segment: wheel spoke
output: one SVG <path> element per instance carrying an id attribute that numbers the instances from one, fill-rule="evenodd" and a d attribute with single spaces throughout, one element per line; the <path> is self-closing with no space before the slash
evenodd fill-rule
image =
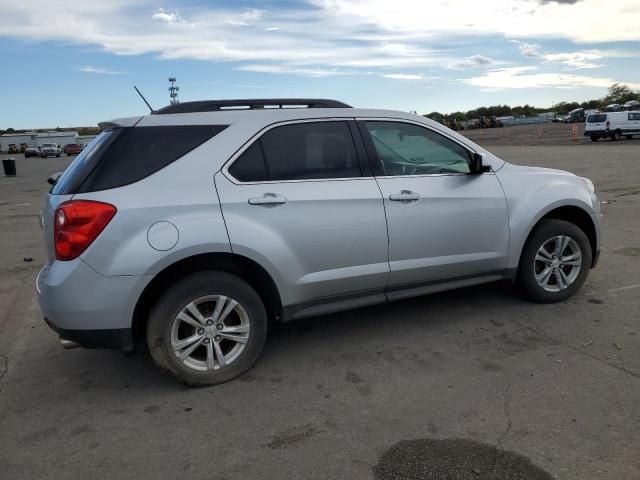
<path id="1" fill-rule="evenodd" d="M 546 267 L 540 274 L 536 275 L 536 279 L 541 286 L 546 287 L 549 281 L 551 275 L 554 269 L 550 267 Z"/>
<path id="2" fill-rule="evenodd" d="M 569 281 L 569 277 L 567 277 L 567 274 L 560 268 L 558 268 L 558 272 L 560 273 L 561 282 L 559 279 L 558 283 L 562 289 L 564 289 L 568 287 L 571 282 Z"/>
<path id="3" fill-rule="evenodd" d="M 183 349 L 184 348 L 201 339 L 202 339 L 203 335 L 195 334 L 197 335 L 194 335 L 179 341 L 172 344 L 174 351 L 178 351 Z"/>
<path id="4" fill-rule="evenodd" d="M 554 271 L 554 275 L 556 279 L 558 286 L 561 290 L 563 290 L 567 288 L 569 283 L 568 279 L 564 273 L 560 268 L 558 268 Z"/>
<path id="5" fill-rule="evenodd" d="M 195 320 L 189 315 L 183 312 L 181 312 L 177 315 L 177 319 L 178 319 L 186 323 L 187 323 L 197 329 L 202 327 L 202 324 Z"/>
<path id="6" fill-rule="evenodd" d="M 536 256 L 536 260 L 547 262 L 551 260 L 552 258 L 550 253 L 544 247 L 544 246 L 539 249 L 539 250 Z"/>
<path id="7" fill-rule="evenodd" d="M 239 343 L 246 344 L 249 338 L 245 336 L 235 335 L 224 333 L 219 333 L 219 336 L 225 339 Z"/>
<path id="8" fill-rule="evenodd" d="M 201 325 L 205 325 L 205 319 L 204 317 L 193 301 L 186 306 L 186 308 Z"/>
<path id="9" fill-rule="evenodd" d="M 249 325 L 226 326 L 226 325 L 218 332 L 223 333 L 249 333 L 250 329 Z"/>
<path id="10" fill-rule="evenodd" d="M 566 236 L 561 236 L 560 251 L 559 249 L 558 257 L 561 257 L 566 248 L 570 241 L 570 237 Z"/>
<path id="11" fill-rule="evenodd" d="M 568 256 L 562 257 L 560 259 L 560 263 L 564 265 L 573 265 L 577 266 L 581 265 L 582 261 L 582 256 L 580 252 L 576 252 Z"/>
<path id="12" fill-rule="evenodd" d="M 190 346 L 184 350 L 180 352 L 176 352 L 177 355 L 180 360 L 183 360 L 187 358 L 194 350 L 200 346 L 204 338 L 205 337 L 201 337 L 200 339 L 195 342 Z"/>
<path id="13" fill-rule="evenodd" d="M 536 255 L 535 260 L 535 261 L 539 261 L 544 263 L 546 264 L 550 262 L 552 260 L 548 257 L 546 257 L 540 254 L 540 252 Z"/>
<path id="14" fill-rule="evenodd" d="M 217 323 L 221 313 L 222 312 L 227 300 L 227 297 L 221 295 L 216 302 L 216 305 L 214 311 L 211 316 L 214 323 Z"/>
<path id="15" fill-rule="evenodd" d="M 213 320 L 219 322 L 224 322 L 225 320 L 231 312 L 235 309 L 238 304 L 239 303 L 232 299 L 230 299 L 229 302 L 224 310 L 217 319 Z"/>
<path id="16" fill-rule="evenodd" d="M 216 359 L 220 368 L 226 366 L 226 361 L 223 353 L 220 347 L 219 343 L 214 341 L 213 343 L 213 347 L 215 352 Z"/>
<path id="17" fill-rule="evenodd" d="M 207 353 L 206 364 L 208 370 L 214 369 L 214 349 L 213 344 L 216 342 L 209 342 L 206 346 Z"/>

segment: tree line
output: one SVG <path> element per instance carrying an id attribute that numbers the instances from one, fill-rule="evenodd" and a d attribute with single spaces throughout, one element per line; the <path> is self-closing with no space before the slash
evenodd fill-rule
<path id="1" fill-rule="evenodd" d="M 445 114 L 435 111 L 425 115 L 428 118 L 439 121 L 443 119 L 460 121 L 473 119 L 481 117 L 498 116 L 531 116 L 546 112 L 552 111 L 559 115 L 564 115 L 573 110 L 578 108 L 591 109 L 598 109 L 614 103 L 621 104 L 631 100 L 638 100 L 640 97 L 640 91 L 634 91 L 628 86 L 624 84 L 614 83 L 608 90 L 608 94 L 603 98 L 580 102 L 561 102 L 554 105 L 550 108 L 544 108 L 536 107 L 528 104 L 513 107 L 506 105 L 500 105 L 485 107 L 481 107 L 464 112 L 459 111 L 451 113 Z"/>

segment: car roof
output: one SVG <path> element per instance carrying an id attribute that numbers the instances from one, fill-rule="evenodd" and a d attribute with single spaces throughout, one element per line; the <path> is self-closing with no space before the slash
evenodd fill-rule
<path id="1" fill-rule="evenodd" d="M 266 108 L 264 109 L 224 110 L 216 111 L 153 115 L 147 115 L 140 117 L 127 117 L 100 123 L 100 127 L 104 129 L 117 127 L 138 126 L 187 125 L 209 124 L 230 125 L 243 122 L 268 125 L 274 123 L 293 120 L 337 118 L 390 118 L 414 120 L 418 119 L 422 122 L 432 123 L 427 118 L 406 112 L 380 109 L 342 108 Z"/>

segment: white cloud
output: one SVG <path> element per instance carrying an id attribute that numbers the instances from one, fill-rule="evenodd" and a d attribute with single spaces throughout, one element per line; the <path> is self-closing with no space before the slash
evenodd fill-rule
<path id="1" fill-rule="evenodd" d="M 458 40 L 457 45 L 475 45 L 485 38 L 565 38 L 588 43 L 621 40 L 640 41 L 640 30 L 637 26 L 637 0 L 582 0 L 573 4 L 532 0 L 494 0 L 487 2 L 466 0 L 429 2 L 411 0 L 306 0 L 308 8 L 280 6 L 246 9 L 233 5 L 222 7 L 212 2 L 179 11 L 160 8 L 149 0 L 141 0 L 134 5 L 128 0 L 84 0 L 71 7 L 60 0 L 48 0 L 46 22 L 42 21 L 42 0 L 0 0 L 0 11 L 12 21 L 0 23 L 0 38 L 27 38 L 31 41 L 50 41 L 97 47 L 106 52 L 118 55 L 156 55 L 165 59 L 185 59 L 218 62 L 238 62 L 238 69 L 312 76 L 365 75 L 371 70 L 377 75 L 412 77 L 415 71 L 427 72 L 434 68 L 470 68 L 503 64 L 502 59 L 479 55 L 458 54 L 463 47 L 449 47 L 451 38 Z M 545 53 L 534 43 L 520 45 L 521 51 L 532 59 L 538 54 L 555 55 L 541 60 L 578 68 L 590 68 L 601 63 L 596 50 L 585 47 L 578 52 Z M 567 26 L 567 18 L 578 28 Z"/>
<path id="2" fill-rule="evenodd" d="M 76 70 L 81 72 L 88 73 L 107 75 L 120 75 L 124 74 L 124 72 L 112 70 L 104 67 L 98 67 L 87 65 L 85 66 L 77 67 Z"/>
<path id="3" fill-rule="evenodd" d="M 171 24 L 177 22 L 182 21 L 180 14 L 176 11 L 172 11 L 166 10 L 162 8 L 158 8 L 156 12 L 152 15 L 152 19 Z"/>
<path id="4" fill-rule="evenodd" d="M 573 52 L 569 53 L 564 53 L 546 54 L 541 57 L 550 62 L 563 63 L 574 68 L 580 69 L 587 68 L 596 68 L 604 66 L 593 61 L 602 59 L 602 55 L 591 52 Z"/>
<path id="5" fill-rule="evenodd" d="M 426 78 L 422 75 L 416 74 L 414 74 L 393 73 L 389 74 L 382 74 L 381 76 L 385 78 L 401 80 L 422 80 Z"/>
<path id="6" fill-rule="evenodd" d="M 565 73 L 535 73 L 538 69 L 534 66 L 523 66 L 519 67 L 502 68 L 490 70 L 482 75 L 462 80 L 463 82 L 477 87 L 488 88 L 514 89 L 552 87 L 557 88 L 598 87 L 605 88 L 610 86 L 617 81 L 610 78 L 584 76 Z M 624 82 L 632 88 L 640 88 L 640 84 L 634 83 Z"/>
<path id="7" fill-rule="evenodd" d="M 450 67 L 457 69 L 467 69 L 490 65 L 494 63 L 494 60 L 489 57 L 482 55 L 477 54 L 465 58 L 464 60 L 453 63 Z"/>
<path id="8" fill-rule="evenodd" d="M 250 64 L 238 67 L 237 70 L 262 73 L 281 74 L 289 74 L 313 77 L 325 77 L 336 76 L 351 75 L 355 72 L 351 72 L 335 69 L 309 68 L 290 66 L 259 64 Z"/>
<path id="9" fill-rule="evenodd" d="M 603 63 L 596 63 L 596 61 L 602 61 L 607 58 L 614 58 L 633 57 L 640 56 L 640 52 L 636 51 L 614 50 L 616 49 L 604 50 L 593 49 L 570 52 L 543 52 L 540 45 L 523 42 L 516 40 L 511 40 L 518 45 L 519 50 L 522 55 L 529 58 L 538 59 L 552 63 L 562 63 L 574 69 L 589 69 L 603 67 Z"/>
<path id="10" fill-rule="evenodd" d="M 541 56 L 540 49 L 540 45 L 536 44 L 532 44 L 518 41 L 514 41 L 519 45 L 519 50 L 522 55 L 526 57 L 532 58 L 536 58 Z"/>
<path id="11" fill-rule="evenodd" d="M 235 26 L 248 26 L 256 23 L 260 21 L 266 11 L 258 9 L 252 8 L 246 10 L 240 14 L 235 18 L 227 20 L 227 24 Z"/>

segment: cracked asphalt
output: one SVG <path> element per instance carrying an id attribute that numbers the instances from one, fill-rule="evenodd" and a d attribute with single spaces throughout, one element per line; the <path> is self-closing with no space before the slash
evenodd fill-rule
<path id="1" fill-rule="evenodd" d="M 593 179 L 603 201 L 604 240 L 600 263 L 577 296 L 561 304 L 539 305 L 526 302 L 507 284 L 491 284 L 301 321 L 271 332 L 261 359 L 244 377 L 217 387 L 187 390 L 159 374 L 144 351 L 127 358 L 118 352 L 78 349 L 65 352 L 41 319 L 33 294 L 35 275 L 46 259 L 37 218 L 48 175 L 66 166 L 68 159 L 24 159 L 18 155 L 18 178 L 0 177 L 0 428 L 0 479 L 168 478 L 219 479 L 287 478 L 324 479 L 485 478 L 640 479 L 640 147 L 640 140 L 551 146 L 487 146 L 491 151 L 514 163 L 565 169 Z"/>

